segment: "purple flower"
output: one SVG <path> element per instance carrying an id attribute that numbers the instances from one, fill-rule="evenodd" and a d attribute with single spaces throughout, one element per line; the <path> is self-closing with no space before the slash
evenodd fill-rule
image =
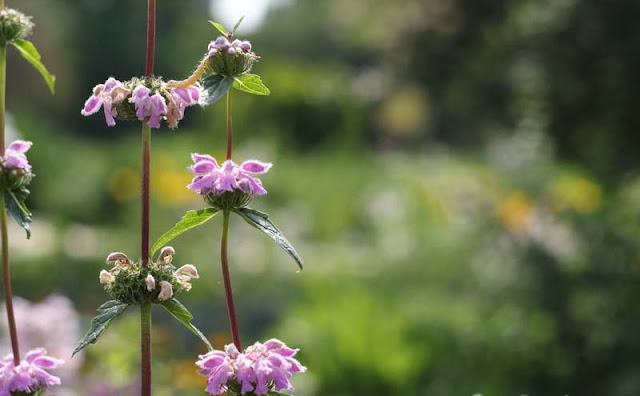
<path id="1" fill-rule="evenodd" d="M 246 349 L 243 353 L 239 352 L 233 344 L 225 345 L 225 351 L 214 351 L 199 356 L 200 360 L 195 363 L 202 369 L 197 373 L 208 377 L 206 391 L 213 395 L 220 395 L 227 391 L 229 381 L 234 381 L 241 384 L 241 394 L 254 392 L 258 395 L 267 394 L 272 388 L 278 391 L 284 389 L 295 390 L 289 380 L 294 372 L 306 372 L 306 367 L 302 366 L 294 357 L 298 350 L 289 348 L 282 342 L 276 339 L 271 339 L 263 344 L 258 342 Z"/>
<path id="2" fill-rule="evenodd" d="M 198 85 L 194 85 L 187 88 L 176 88 L 171 90 L 169 95 L 167 109 L 168 107 L 165 117 L 170 128 L 175 129 L 177 126 L 179 121 L 183 119 L 185 108 L 200 103 L 201 93 L 202 88 Z"/>
<path id="3" fill-rule="evenodd" d="M 208 57 L 215 56 L 219 52 L 226 53 L 230 55 L 241 54 L 246 53 L 250 53 L 252 48 L 251 43 L 248 41 L 234 40 L 231 44 L 228 40 L 227 37 L 221 36 L 216 39 L 217 40 L 211 42 L 208 46 Z"/>
<path id="4" fill-rule="evenodd" d="M 215 159 L 208 155 L 192 154 L 193 165 L 187 169 L 197 175 L 187 187 L 202 195 L 207 195 L 211 193 L 215 195 L 219 195 L 226 191 L 240 190 L 248 194 L 263 195 L 267 193 L 259 179 L 249 174 L 262 174 L 267 172 L 271 167 L 272 163 L 265 163 L 255 160 L 248 160 L 239 165 L 231 160 L 226 160 L 220 167 Z"/>
<path id="5" fill-rule="evenodd" d="M 14 366 L 13 355 L 9 354 L 0 362 L 0 396 L 10 396 L 12 392 L 18 391 L 29 392 L 33 392 L 46 389 L 52 386 L 61 384 L 60 378 L 50 374 L 45 370 L 58 368 L 64 362 L 46 355 L 46 351 L 42 348 L 37 348 L 27 353 L 18 366 Z"/>
<path id="6" fill-rule="evenodd" d="M 138 85 L 134 90 L 130 99 L 129 100 L 130 103 L 134 103 L 136 111 L 136 117 L 140 120 L 148 119 L 147 125 L 152 128 L 160 128 L 160 121 L 167 112 L 167 105 L 163 96 L 157 92 L 150 96 L 151 90 L 143 85 Z"/>
<path id="7" fill-rule="evenodd" d="M 121 82 L 111 77 L 103 84 L 96 85 L 93 90 L 93 95 L 88 98 L 81 113 L 84 117 L 95 113 L 102 107 L 104 107 L 104 112 L 107 125 L 111 126 L 115 125 L 115 121 L 114 117 L 117 116 L 117 110 L 112 106 L 122 102 L 131 93 Z"/>
<path id="8" fill-rule="evenodd" d="M 5 156 L 2 159 L 2 166 L 5 168 L 11 168 L 13 167 L 26 170 L 31 170 L 31 166 L 28 161 L 24 153 L 32 146 L 32 142 L 28 141 L 16 140 L 9 144 L 5 152 Z"/>

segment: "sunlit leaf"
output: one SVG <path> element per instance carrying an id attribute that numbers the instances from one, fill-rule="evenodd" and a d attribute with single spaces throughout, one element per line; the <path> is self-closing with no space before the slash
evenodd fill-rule
<path id="1" fill-rule="evenodd" d="M 15 40 L 11 42 L 25 59 L 35 67 L 40 73 L 45 80 L 48 86 L 52 93 L 56 92 L 55 91 L 55 76 L 48 71 L 41 61 L 41 57 L 39 53 L 35 47 L 30 41 L 24 40 Z"/>
<path id="2" fill-rule="evenodd" d="M 219 210 L 212 208 L 207 208 L 205 209 L 188 211 L 177 224 L 159 238 L 154 244 L 151 250 L 151 255 L 153 256 L 157 250 L 158 250 L 174 238 L 188 230 L 200 225 L 212 218 Z"/>
<path id="3" fill-rule="evenodd" d="M 248 223 L 254 227 L 268 235 L 272 239 L 293 258 L 301 269 L 303 268 L 302 261 L 295 249 L 282 233 L 269 218 L 267 214 L 250 208 L 242 208 L 233 211 L 238 214 Z"/>
<path id="4" fill-rule="evenodd" d="M 173 298 L 160 304 L 164 308 L 176 319 L 194 334 L 202 341 L 203 341 L 209 350 L 213 350 L 212 346 L 202 332 L 195 327 L 191 322 L 193 315 L 189 312 L 185 306 L 180 303 L 177 299 Z"/>
<path id="5" fill-rule="evenodd" d="M 233 82 L 233 86 L 235 89 L 256 95 L 270 95 L 270 91 L 263 83 L 259 75 L 252 74 L 245 74 L 238 77 L 235 77 L 235 81 Z"/>
<path id="6" fill-rule="evenodd" d="M 232 31 L 232 33 L 235 33 L 243 20 L 245 16 L 243 15 L 238 21 L 235 25 Z"/>
<path id="7" fill-rule="evenodd" d="M 128 304 L 115 300 L 110 300 L 101 305 L 97 310 L 99 314 L 91 320 L 90 328 L 73 351 L 72 356 L 84 348 L 89 344 L 95 343 L 116 317 L 123 313 L 128 306 Z"/>
<path id="8" fill-rule="evenodd" d="M 226 36 L 228 32 L 222 24 L 209 20 L 210 23 L 221 33 Z"/>
<path id="9" fill-rule="evenodd" d="M 32 213 L 28 209 L 25 203 L 26 198 L 29 194 L 29 190 L 23 188 L 19 190 L 9 190 L 4 193 L 4 203 L 8 213 L 16 222 L 20 226 L 26 231 L 27 239 L 29 239 L 31 235 L 30 226 Z"/>

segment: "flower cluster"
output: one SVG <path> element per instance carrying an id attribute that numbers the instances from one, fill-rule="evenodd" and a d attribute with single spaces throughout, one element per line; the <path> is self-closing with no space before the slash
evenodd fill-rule
<path id="1" fill-rule="evenodd" d="M 252 392 L 258 395 L 266 394 L 273 390 L 279 391 L 284 389 L 292 391 L 293 387 L 289 380 L 294 372 L 306 372 L 306 367 L 302 366 L 294 357 L 298 350 L 289 348 L 282 342 L 276 339 L 271 339 L 263 344 L 258 342 L 248 348 L 241 354 L 233 344 L 226 345 L 224 351 L 213 351 L 201 356 L 196 363 L 201 369 L 198 373 L 208 377 L 206 391 L 213 395 L 220 395 L 230 390 L 236 393 L 244 394 Z"/>
<path id="2" fill-rule="evenodd" d="M 211 42 L 208 47 L 207 57 L 209 66 L 215 74 L 237 76 L 250 71 L 255 61 L 259 58 L 252 50 L 252 44 L 248 41 L 235 40 L 230 43 L 227 37 L 221 36 Z"/>
<path id="3" fill-rule="evenodd" d="M 22 392 L 31 393 L 46 390 L 51 386 L 61 384 L 60 378 L 50 374 L 45 370 L 58 368 L 64 362 L 46 355 L 46 350 L 40 348 L 29 351 L 18 366 L 14 366 L 13 355 L 9 354 L 4 359 L 0 361 L 0 396 L 10 396 L 16 392 Z"/>
<path id="4" fill-rule="evenodd" d="M 25 154 L 32 145 L 33 142 L 17 140 L 10 143 L 6 149 L 4 157 L 0 157 L 0 165 L 2 169 L 2 180 L 1 187 L 11 190 L 16 190 L 25 187 L 31 182 L 33 175 L 31 172 L 31 167 Z"/>
<path id="5" fill-rule="evenodd" d="M 8 42 L 24 39 L 31 34 L 33 26 L 31 21 L 31 17 L 27 16 L 20 12 L 12 9 L 6 9 L 0 10 L 0 44 L 4 45 Z"/>
<path id="6" fill-rule="evenodd" d="M 165 120 L 170 128 L 175 129 L 184 117 L 185 108 L 201 103 L 205 92 L 198 83 L 185 88 L 170 87 L 160 79 L 140 79 L 136 78 L 123 83 L 111 77 L 103 84 L 96 85 L 93 90 L 93 94 L 87 100 L 81 112 L 82 115 L 87 116 L 95 113 L 103 107 L 107 126 L 115 126 L 115 117 L 127 120 L 147 120 L 147 126 L 159 129 L 161 120 Z"/>
<path id="7" fill-rule="evenodd" d="M 127 303 L 140 303 L 144 301 L 163 302 L 168 300 L 184 291 L 189 291 L 192 287 L 190 280 L 200 278 L 194 265 L 187 264 L 177 269 L 171 264 L 176 250 L 168 246 L 163 248 L 157 260 L 144 267 L 139 263 L 132 262 L 124 253 L 118 252 L 111 253 L 107 258 L 107 263 L 115 265 L 110 271 L 102 270 L 99 277 L 100 283 L 104 285 L 106 291 L 115 299 Z"/>

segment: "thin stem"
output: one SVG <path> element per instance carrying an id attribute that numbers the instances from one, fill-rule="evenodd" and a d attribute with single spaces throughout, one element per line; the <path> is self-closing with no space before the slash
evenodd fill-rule
<path id="1" fill-rule="evenodd" d="M 20 356 L 16 324 L 13 307 L 10 270 L 8 243 L 7 216 L 3 200 L 0 200 L 0 224 L 1 234 L 2 256 L 2 265 L 3 283 L 5 302 L 9 327 L 9 330 L 14 362 L 16 366 L 20 364 Z"/>
<path id="2" fill-rule="evenodd" d="M 148 265 L 149 257 L 149 209 L 150 177 L 150 151 L 151 131 L 147 123 L 143 121 L 142 126 L 142 193 L 141 197 L 142 201 L 141 243 L 142 266 L 145 267 Z"/>
<path id="3" fill-rule="evenodd" d="M 10 266 L 7 221 L 7 216 L 4 201 L 0 199 L 0 226 L 2 259 L 2 269 L 3 285 L 6 309 L 14 363 L 16 366 L 20 364 L 20 356 L 15 317 L 13 307 L 13 298 L 12 294 Z M 5 102 L 6 80 L 6 45 L 0 45 L 0 155 L 5 156 Z M 0 0 L 0 9 L 4 8 L 4 1 Z"/>
<path id="4" fill-rule="evenodd" d="M 145 302 L 141 304 L 141 315 L 140 319 L 141 323 L 141 351 L 142 361 L 141 374 L 142 378 L 141 391 L 141 396 L 151 396 L 151 380 L 152 376 L 151 357 L 151 302 Z"/>
<path id="5" fill-rule="evenodd" d="M 145 74 L 148 77 L 152 77 L 154 73 L 153 69 L 154 69 L 155 40 L 156 38 L 156 0 L 148 0 L 147 5 L 147 40 L 146 51 Z"/>
<path id="6" fill-rule="evenodd" d="M 226 106 L 227 128 L 227 159 L 230 160 L 232 156 L 233 138 L 232 115 L 231 94 L 232 90 L 227 91 Z"/>
<path id="7" fill-rule="evenodd" d="M 221 243 L 221 266 L 225 291 L 226 301 L 230 326 L 233 342 L 237 349 L 241 352 L 242 348 L 238 328 L 237 319 L 234 302 L 228 263 L 228 238 L 230 211 L 225 210 L 223 214 L 223 225 Z"/>
<path id="8" fill-rule="evenodd" d="M 4 9 L 4 0 L 0 0 L 0 10 Z"/>

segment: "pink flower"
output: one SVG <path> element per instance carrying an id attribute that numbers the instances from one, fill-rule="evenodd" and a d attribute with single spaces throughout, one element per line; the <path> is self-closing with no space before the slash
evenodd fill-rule
<path id="1" fill-rule="evenodd" d="M 203 369 L 197 373 L 208 377 L 206 391 L 213 395 L 220 395 L 227 391 L 229 381 L 235 381 L 241 385 L 241 394 L 253 392 L 258 395 L 266 394 L 273 389 L 279 391 L 283 389 L 295 390 L 289 380 L 294 372 L 306 372 L 306 367 L 302 366 L 294 357 L 298 350 L 289 348 L 282 342 L 276 339 L 271 339 L 263 344 L 258 342 L 248 348 L 241 354 L 233 344 L 226 345 L 224 352 L 220 351 L 213 351 L 200 356 L 196 364 Z"/>
<path id="2" fill-rule="evenodd" d="M 103 106 L 106 122 L 108 126 L 115 126 L 115 121 L 114 117 L 118 114 L 116 110 L 113 106 L 122 102 L 131 93 L 121 82 L 111 77 L 103 84 L 96 85 L 93 90 L 93 95 L 88 98 L 81 113 L 84 117 L 95 113 Z"/>
<path id="3" fill-rule="evenodd" d="M 46 355 L 46 350 L 39 348 L 28 352 L 18 366 L 14 366 L 13 355 L 7 355 L 0 363 L 0 396 L 10 396 L 12 392 L 20 391 L 27 392 L 35 392 L 41 390 L 48 389 L 50 386 L 62 384 L 60 378 L 50 374 L 45 370 L 54 369 L 62 365 L 63 361 Z"/>
<path id="4" fill-rule="evenodd" d="M 147 125 L 152 128 L 160 128 L 160 121 L 167 112 L 167 105 L 164 97 L 157 92 L 150 96 L 151 90 L 143 85 L 138 85 L 133 91 L 131 98 L 129 98 L 129 102 L 135 104 L 136 116 L 140 121 L 148 117 Z"/>
<path id="5" fill-rule="evenodd" d="M 20 169 L 31 170 L 31 166 L 28 161 L 24 153 L 32 146 L 32 142 L 19 140 L 16 140 L 9 144 L 5 152 L 5 156 L 2 159 L 2 166 L 5 168 L 10 168 L 14 167 Z"/>
<path id="6" fill-rule="evenodd" d="M 168 100 L 167 111 L 165 117 L 170 128 L 175 129 L 177 126 L 179 121 L 183 119 L 185 108 L 200 103 L 201 93 L 202 88 L 198 85 L 194 85 L 187 88 L 176 88 L 171 90 Z"/>
<path id="7" fill-rule="evenodd" d="M 271 167 L 272 163 L 265 163 L 255 160 L 248 160 L 239 165 L 231 160 L 226 160 L 220 167 L 215 159 L 208 155 L 192 154 L 193 165 L 187 169 L 197 175 L 187 187 L 202 195 L 207 195 L 211 193 L 215 195 L 219 195 L 226 191 L 240 190 L 248 194 L 263 195 L 267 193 L 259 179 L 252 176 L 251 174 L 262 174 L 267 172 Z"/>

